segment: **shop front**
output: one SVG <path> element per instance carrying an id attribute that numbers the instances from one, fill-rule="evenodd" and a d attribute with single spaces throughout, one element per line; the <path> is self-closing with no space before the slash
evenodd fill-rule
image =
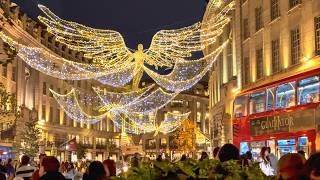
<path id="1" fill-rule="evenodd" d="M 280 157 L 287 153 L 298 152 L 296 151 L 303 150 L 308 155 L 316 150 L 316 139 L 317 133 L 316 128 L 317 124 L 316 121 L 319 117 L 318 116 L 320 109 L 316 108 L 317 109 L 306 109 L 295 111 L 287 112 L 283 112 L 276 115 L 269 116 L 265 116 L 253 118 L 243 118 L 237 122 L 242 124 L 237 138 L 235 138 L 235 143 L 239 145 L 241 154 L 245 154 L 248 150 L 252 152 L 254 158 L 258 157 L 262 147 L 266 146 L 271 148 L 271 151 L 279 157 Z"/>

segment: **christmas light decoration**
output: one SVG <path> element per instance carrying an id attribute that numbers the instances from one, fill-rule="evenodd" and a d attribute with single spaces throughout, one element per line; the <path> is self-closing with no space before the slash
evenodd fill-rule
<path id="1" fill-rule="evenodd" d="M 101 120 L 106 117 L 106 113 L 100 115 L 94 116 L 90 115 L 83 111 L 77 99 L 77 94 L 76 96 L 75 91 L 73 88 L 69 93 L 62 95 L 55 92 L 51 89 L 49 89 L 60 106 L 69 117 L 74 120 L 88 124 L 99 122 Z"/>
<path id="2" fill-rule="evenodd" d="M 165 92 L 162 88 L 158 88 L 147 95 L 138 100 L 132 102 L 121 107 L 114 109 L 117 111 L 121 112 L 125 114 L 135 113 L 140 114 L 149 114 L 150 112 L 154 112 L 161 108 L 167 104 L 179 94 L 177 93 L 169 93 Z"/>
<path id="3" fill-rule="evenodd" d="M 123 132 L 126 132 L 130 134 L 136 134 L 149 133 L 154 132 L 156 136 L 159 132 L 164 133 L 169 133 L 174 131 L 180 126 L 183 121 L 187 119 L 190 113 L 191 112 L 181 114 L 171 113 L 172 112 L 167 113 L 167 118 L 160 122 L 161 123 L 156 122 L 156 112 L 154 112 L 146 115 L 138 114 L 130 114 L 125 116 L 121 116 L 118 114 L 113 114 L 113 118 L 112 118 L 115 123 L 115 125 L 122 129 Z"/>
<path id="4" fill-rule="evenodd" d="M 151 70 L 145 66 L 144 69 L 147 74 L 159 85 L 170 91 L 179 92 L 183 91 L 188 89 L 198 82 L 205 75 L 217 58 L 220 53 L 225 47 L 229 41 L 226 41 L 219 47 L 214 51 L 210 53 L 207 57 L 196 60 L 181 60 L 177 61 L 171 73 L 167 75 L 161 75 Z"/>
<path id="5" fill-rule="evenodd" d="M 115 87 L 120 87 L 132 82 L 134 90 L 127 92 L 109 92 L 97 88 L 93 88 L 97 95 L 87 95 L 72 89 L 69 93 L 62 95 L 50 90 L 56 100 L 69 117 L 77 121 L 88 123 L 95 123 L 109 115 L 116 126 L 124 132 L 131 133 L 159 132 L 166 133 L 174 131 L 189 114 L 168 114 L 168 117 L 161 122 L 156 122 L 156 112 L 167 104 L 181 92 L 190 88 L 200 80 L 205 75 L 228 42 L 225 42 L 214 51 L 200 59 L 191 60 L 193 53 L 203 50 L 214 43 L 223 32 L 223 28 L 231 21 L 227 14 L 234 6 L 234 1 L 221 8 L 221 1 L 211 1 L 210 6 L 218 12 L 210 19 L 203 23 L 199 22 L 187 27 L 171 30 L 161 30 L 153 36 L 149 49 L 144 49 L 143 45 L 139 44 L 136 50 L 129 49 L 120 33 L 112 30 L 97 29 L 61 19 L 44 6 L 38 5 L 47 17 L 39 17 L 40 21 L 47 26 L 47 30 L 55 36 L 55 40 L 66 45 L 70 49 L 84 53 L 84 57 L 91 59 L 93 63 L 83 63 L 68 60 L 59 56 L 47 49 L 34 43 L 35 47 L 18 43 L 20 37 L 11 38 L 10 31 L 6 33 L 0 32 L 0 37 L 12 47 L 16 49 L 20 58 L 36 70 L 53 77 L 66 80 L 81 80 L 94 79 L 102 83 Z M 161 87 L 154 89 L 154 85 L 141 89 L 136 90 L 144 71 Z M 98 115 L 90 115 L 81 108 L 80 102 L 92 101 L 91 105 L 99 107 Z M 166 67 L 173 70 L 167 75 L 160 75 L 150 68 Z"/>
<path id="6" fill-rule="evenodd" d="M 154 84 L 151 85 L 146 87 L 135 91 L 125 92 L 112 92 L 105 90 L 107 89 L 94 88 L 96 87 L 93 88 L 94 90 L 102 101 L 104 102 L 104 104 L 103 108 L 100 109 L 100 111 L 106 111 L 113 107 L 117 106 L 118 107 L 134 102 L 140 98 L 147 92 L 154 87 Z"/>
<path id="7" fill-rule="evenodd" d="M 131 81 L 134 75 L 134 71 L 136 68 L 133 63 L 129 64 L 124 64 L 119 68 L 115 69 L 99 66 L 92 64 L 80 63 L 72 61 L 67 60 L 58 56 L 47 50 L 42 48 L 35 48 L 23 45 L 14 40 L 0 31 L 0 37 L 7 43 L 18 51 L 17 55 L 29 65 L 33 68 L 41 72 L 50 76 L 65 80 L 77 80 L 96 79 L 101 82 L 115 87 L 123 86 L 124 85 Z"/>
<path id="8" fill-rule="evenodd" d="M 142 44 L 139 44 L 137 50 L 131 50 L 126 47 L 124 40 L 120 33 L 112 30 L 95 29 L 77 23 L 64 20 L 57 16 L 44 6 L 39 5 L 39 8 L 45 13 L 46 17 L 39 17 L 39 20 L 47 26 L 47 30 L 54 35 L 57 41 L 67 45 L 71 49 L 78 51 L 84 52 L 84 56 L 93 60 L 91 64 L 73 62 L 56 56 L 51 52 L 41 48 L 22 46 L 22 44 L 12 43 L 18 50 L 19 56 L 31 66 L 36 69 L 51 76 L 68 80 L 95 79 L 105 84 L 117 87 L 122 86 L 128 83 L 133 79 L 136 88 L 143 73 L 144 63 L 156 67 L 165 67 L 172 68 L 177 63 L 181 65 L 182 61 L 192 56 L 192 53 L 203 50 L 211 44 L 215 42 L 217 38 L 223 31 L 224 26 L 229 23 L 230 19 L 227 14 L 234 6 L 234 2 L 230 3 L 223 8 L 220 8 L 220 2 L 217 1 L 215 7 L 219 7 L 220 11 L 208 21 L 204 23 L 199 22 L 187 27 L 173 30 L 161 30 L 155 34 L 148 49 L 143 49 Z M 172 89 L 176 92 L 182 89 L 189 89 L 200 77 L 189 80 L 193 83 L 187 83 L 185 87 L 171 88 L 165 87 L 167 90 Z M 176 82 L 178 86 L 184 86 L 183 82 Z M 206 56 L 202 59 L 211 59 Z M 192 65 L 192 61 L 188 64 Z"/>

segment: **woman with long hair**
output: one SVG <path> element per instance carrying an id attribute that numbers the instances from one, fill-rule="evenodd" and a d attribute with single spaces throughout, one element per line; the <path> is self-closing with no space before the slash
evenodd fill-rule
<path id="1" fill-rule="evenodd" d="M 100 161 L 95 161 L 91 162 L 88 168 L 88 173 L 84 178 L 83 176 L 83 180 L 107 180 L 107 175 L 105 169 L 103 165 Z"/>
<path id="2" fill-rule="evenodd" d="M 263 173 L 267 176 L 274 176 L 275 174 L 274 170 L 271 166 L 271 164 L 269 156 L 269 152 L 267 147 L 262 147 L 260 152 L 259 165 Z"/>

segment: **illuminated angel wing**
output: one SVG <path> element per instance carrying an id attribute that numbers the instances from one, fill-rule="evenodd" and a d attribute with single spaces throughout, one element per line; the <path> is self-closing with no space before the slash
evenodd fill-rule
<path id="1" fill-rule="evenodd" d="M 47 18 L 46 17 L 38 16 L 39 20 L 47 26 L 48 31 L 56 36 L 56 40 L 67 45 L 71 49 L 84 52 L 84 56 L 88 58 L 92 58 L 94 62 L 103 64 L 106 66 L 114 66 L 120 63 L 125 63 L 122 61 L 127 60 L 131 53 L 126 46 L 123 38 L 119 32 L 111 30 L 107 30 L 91 28 L 77 23 L 64 20 L 60 18 L 53 13 L 46 7 L 42 5 L 37 6 L 46 14 Z"/>
<path id="2" fill-rule="evenodd" d="M 55 54 L 51 52 L 51 51 L 36 44 L 29 43 L 28 45 L 21 44 L 16 41 L 17 37 L 14 39 L 10 37 L 2 32 L 0 32 L 0 37 L 3 41 L 7 43 L 13 48 L 17 51 L 17 55 L 25 62 L 30 66 L 35 69 L 43 73 L 60 79 L 67 80 L 78 80 L 95 79 L 101 82 L 101 83 L 110 85 L 114 87 L 122 86 L 126 84 L 131 81 L 135 73 L 135 67 L 134 63 L 124 64 L 121 68 L 107 67 L 96 64 L 79 63 L 79 62 L 70 61 Z M 26 40 L 30 37 L 26 37 L 22 33 L 20 37 L 25 37 Z"/>
<path id="3" fill-rule="evenodd" d="M 230 18 L 226 16 L 229 11 L 233 9 L 234 1 L 222 8 L 219 13 L 218 13 L 208 21 L 205 23 L 197 23 L 193 25 L 179 29 L 171 30 L 162 30 L 158 32 L 154 35 L 149 49 L 145 52 L 147 56 L 146 62 L 151 65 L 156 65 L 170 67 L 177 61 L 175 60 L 183 59 L 191 57 L 193 52 L 200 51 L 216 41 L 217 37 L 223 32 L 223 27 L 230 22 Z"/>

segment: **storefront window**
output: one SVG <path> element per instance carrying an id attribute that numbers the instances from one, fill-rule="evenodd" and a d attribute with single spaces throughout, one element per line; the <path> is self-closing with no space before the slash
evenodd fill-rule
<path id="1" fill-rule="evenodd" d="M 267 100 L 266 105 L 266 111 L 270 111 L 274 109 L 275 99 L 275 92 L 274 94 L 275 88 L 273 87 L 267 89 L 267 93 L 266 102 Z"/>
<path id="2" fill-rule="evenodd" d="M 282 84 L 278 86 L 276 93 L 276 108 L 278 109 L 290 107 L 295 105 L 295 82 L 287 82 L 289 83 Z"/>
<path id="3" fill-rule="evenodd" d="M 265 91 L 262 91 L 258 92 L 250 94 L 249 104 L 250 110 L 250 114 L 253 114 L 263 112 L 265 111 Z"/>
<path id="4" fill-rule="evenodd" d="M 242 95 L 244 96 L 240 96 L 235 99 L 234 104 L 234 116 L 237 117 L 242 117 L 247 115 L 247 95 Z"/>
<path id="5" fill-rule="evenodd" d="M 298 105 L 302 105 L 310 103 L 314 103 L 319 102 L 320 86 L 319 76 L 313 76 L 299 81 L 298 86 Z"/>

